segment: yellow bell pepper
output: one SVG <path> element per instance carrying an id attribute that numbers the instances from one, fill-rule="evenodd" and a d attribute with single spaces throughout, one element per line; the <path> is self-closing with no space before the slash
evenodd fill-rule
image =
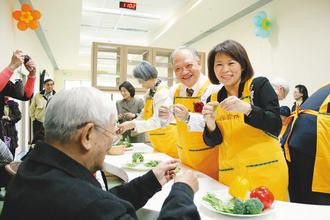
<path id="1" fill-rule="evenodd" d="M 244 201 L 246 197 L 250 187 L 249 185 L 249 181 L 245 178 L 238 176 L 231 182 L 229 189 L 229 192 L 233 197 L 241 199 L 243 201 Z"/>

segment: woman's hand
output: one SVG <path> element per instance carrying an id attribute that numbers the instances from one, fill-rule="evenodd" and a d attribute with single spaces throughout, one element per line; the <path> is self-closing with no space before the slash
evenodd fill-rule
<path id="1" fill-rule="evenodd" d="M 117 131 L 118 133 L 116 134 L 122 134 L 128 130 L 134 129 L 135 127 L 135 123 L 131 121 L 127 121 L 123 123 L 118 125 Z"/>
<path id="2" fill-rule="evenodd" d="M 171 112 L 169 107 L 163 105 L 163 106 L 160 107 L 158 113 L 158 117 L 163 120 L 168 120 L 170 117 L 172 113 Z"/>
<path id="3" fill-rule="evenodd" d="M 154 174 L 159 182 L 161 186 L 168 182 L 174 178 L 176 174 L 175 172 L 175 168 L 176 168 L 179 162 L 179 160 L 177 159 L 171 159 L 171 160 L 164 162 L 160 163 L 158 166 L 153 169 L 152 170 Z"/>
<path id="4" fill-rule="evenodd" d="M 210 131 L 214 131 L 216 128 L 215 118 L 216 114 L 216 107 L 220 104 L 216 101 L 214 102 L 210 102 L 205 105 L 204 106 L 202 112 L 203 117 L 204 115 L 204 119 L 207 127 Z"/>
<path id="5" fill-rule="evenodd" d="M 219 108 L 220 107 L 224 110 L 230 112 L 240 112 L 246 114 L 244 115 L 248 115 L 251 111 L 252 109 L 250 104 L 239 99 L 238 97 L 234 96 L 229 96 L 219 104 Z"/>
<path id="6" fill-rule="evenodd" d="M 127 119 L 128 118 L 130 120 L 134 119 L 136 116 L 136 114 L 129 112 L 125 113 L 124 113 Z"/>
<path id="7" fill-rule="evenodd" d="M 27 76 L 31 77 L 35 77 L 36 71 L 36 66 L 33 60 L 30 58 L 30 60 L 25 64 L 24 64 L 26 69 L 29 71 L 29 75 Z"/>
<path id="8" fill-rule="evenodd" d="M 8 67 L 12 72 L 20 66 L 23 62 L 24 58 L 22 52 L 23 51 L 17 50 L 13 53 L 10 64 L 9 63 Z"/>

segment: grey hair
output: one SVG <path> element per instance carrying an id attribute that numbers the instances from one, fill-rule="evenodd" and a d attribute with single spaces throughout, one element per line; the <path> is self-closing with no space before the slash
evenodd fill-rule
<path id="1" fill-rule="evenodd" d="M 61 143 L 67 143 L 79 128 L 81 126 L 87 123 L 91 122 L 103 127 L 107 127 L 110 123 L 114 123 L 116 119 L 116 108 L 113 102 L 109 101 L 106 94 L 95 88 L 80 87 L 78 88 L 73 88 L 68 90 L 64 90 L 56 94 L 50 101 L 46 109 L 44 125 L 45 131 L 45 139 L 48 141 L 58 141 Z"/>
<path id="2" fill-rule="evenodd" d="M 189 47 L 185 46 L 181 46 L 177 48 L 171 53 L 170 60 L 170 62 L 173 66 L 174 59 L 176 55 L 179 51 L 185 50 L 189 51 L 197 60 L 201 59 L 199 57 L 198 51 L 196 49 Z"/>
<path id="3" fill-rule="evenodd" d="M 290 89 L 288 82 L 288 81 L 285 80 L 281 78 L 275 78 L 277 79 L 273 79 L 271 82 L 271 84 L 273 87 L 280 86 L 284 89 L 285 95 L 285 96 L 289 93 Z"/>
<path id="4" fill-rule="evenodd" d="M 134 69 L 133 72 L 133 76 L 138 79 L 140 79 L 144 81 L 147 81 L 151 79 L 156 79 L 158 75 L 158 72 L 155 67 L 148 62 L 147 61 L 143 61 L 137 65 Z"/>

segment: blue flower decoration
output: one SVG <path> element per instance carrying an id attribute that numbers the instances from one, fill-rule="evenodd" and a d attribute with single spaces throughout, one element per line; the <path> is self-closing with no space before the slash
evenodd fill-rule
<path id="1" fill-rule="evenodd" d="M 253 22 L 255 26 L 255 32 L 256 36 L 264 38 L 268 37 L 271 33 L 270 27 L 271 25 L 271 23 L 268 17 L 267 18 L 267 13 L 263 11 L 259 11 L 253 18 Z"/>

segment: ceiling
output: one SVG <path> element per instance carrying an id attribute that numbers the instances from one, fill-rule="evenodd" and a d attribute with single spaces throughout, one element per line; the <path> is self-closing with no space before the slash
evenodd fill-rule
<path id="1" fill-rule="evenodd" d="M 32 0 L 33 7 L 41 11 L 43 16 L 40 22 L 45 38 L 42 44 L 48 43 L 49 47 L 45 53 L 52 53 L 59 68 L 60 69 L 81 69 L 90 70 L 91 57 L 90 59 L 91 45 L 93 41 L 135 45 L 140 45 L 167 48 L 174 48 L 190 41 L 200 35 L 206 32 L 215 26 L 248 7 L 252 5 L 266 0 L 232 0 L 232 1 L 220 0 L 135 0 L 137 7 L 136 11 L 119 8 L 119 0 L 58 0 L 54 1 L 48 0 Z"/>

